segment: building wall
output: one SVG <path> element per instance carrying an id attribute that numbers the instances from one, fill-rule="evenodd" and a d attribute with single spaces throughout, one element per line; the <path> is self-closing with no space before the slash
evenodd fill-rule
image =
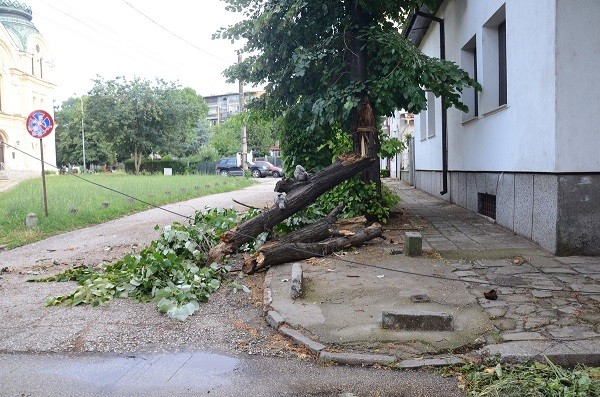
<path id="1" fill-rule="evenodd" d="M 28 35 L 25 52 L 18 48 L 4 26 L 0 23 L 0 139 L 8 144 L 2 146 L 4 162 L 0 171 L 0 178 L 19 178 L 39 175 L 41 171 L 40 150 L 40 140 L 43 145 L 44 155 L 44 161 L 49 164 L 56 164 L 55 132 L 42 139 L 33 138 L 26 130 L 25 122 L 28 115 L 34 110 L 42 109 L 53 115 L 53 98 L 54 86 L 50 81 L 53 75 L 54 67 L 50 50 L 42 36 L 38 34 Z M 45 169 L 55 170 L 46 164 Z"/>
<path id="2" fill-rule="evenodd" d="M 467 69 L 464 50 L 473 38 L 477 51 L 477 77 L 484 89 L 478 94 L 479 116 L 469 117 L 455 109 L 448 110 L 449 193 L 442 197 L 475 212 L 478 212 L 478 192 L 496 196 L 496 222 L 539 243 L 545 249 L 559 255 L 600 255 L 600 102 L 600 79 L 596 78 L 600 65 L 600 8 L 595 0 L 580 0 L 575 8 L 570 0 L 500 1 L 453 0 L 444 4 L 436 15 L 446 20 L 446 57 Z M 415 186 L 439 197 L 442 185 L 441 160 L 441 131 L 436 127 L 435 136 L 426 135 L 422 124 L 437 119 L 441 113 L 439 99 L 435 104 L 436 116 L 432 117 L 426 113 L 415 116 L 416 158 Z M 506 106 L 494 106 L 494 89 L 498 83 L 496 61 L 487 46 L 494 46 L 493 28 L 497 20 L 506 17 L 507 100 Z M 432 56 L 439 56 L 439 28 L 433 22 L 421 45 L 422 51 Z"/>
<path id="3" fill-rule="evenodd" d="M 556 171 L 561 172 L 600 172 L 600 79 L 598 75 L 600 68 L 600 5 L 597 0 L 578 0 L 575 6 L 570 0 L 557 0 L 556 49 L 556 128 L 557 132 Z"/>
<path id="4" fill-rule="evenodd" d="M 413 115 L 401 110 L 396 110 L 393 116 L 386 117 L 382 126 L 383 130 L 390 137 L 398 139 L 403 142 L 406 142 L 406 137 L 413 134 Z M 380 159 L 380 169 L 390 169 L 390 177 L 395 178 L 401 178 L 401 171 L 409 169 L 408 147 L 403 152 L 389 159 Z"/>
<path id="5" fill-rule="evenodd" d="M 554 35 L 555 5 L 553 0 L 541 0 L 534 2 L 489 0 L 484 2 L 471 0 L 455 0 L 447 3 L 437 14 L 446 20 L 446 58 L 461 65 L 461 48 L 475 35 L 477 48 L 478 79 L 484 88 L 479 94 L 479 116 L 463 124 L 463 113 L 455 109 L 448 109 L 448 127 L 449 169 L 471 171 L 510 171 L 553 172 L 555 168 L 555 120 L 547 115 L 555 113 L 555 94 Z M 497 82 L 497 68 L 487 65 L 486 48 L 492 40 L 486 36 L 486 25 L 504 5 L 507 29 L 507 106 L 499 107 L 492 102 L 496 93 L 492 88 Z M 415 132 L 418 157 L 416 161 L 417 169 L 440 170 L 442 166 L 441 155 L 441 100 L 435 99 L 435 137 L 424 138 L 420 133 L 423 117 L 415 117 Z M 421 46 L 424 53 L 435 57 L 439 57 L 439 25 L 433 22 Z M 532 62 L 533 58 L 541 61 Z"/>

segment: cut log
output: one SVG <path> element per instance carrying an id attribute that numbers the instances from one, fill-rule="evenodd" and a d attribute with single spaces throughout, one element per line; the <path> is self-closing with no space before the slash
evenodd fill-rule
<path id="1" fill-rule="evenodd" d="M 263 270 L 275 265 L 297 261 L 317 256 L 320 257 L 353 246 L 358 246 L 374 238 L 382 236 L 382 228 L 380 224 L 376 223 L 355 233 L 350 236 L 333 238 L 329 240 L 311 243 L 303 243 L 299 242 L 287 243 L 282 243 L 278 241 L 273 241 L 265 244 L 258 250 L 256 254 L 246 259 L 243 266 L 243 272 L 250 274 Z"/>
<path id="2" fill-rule="evenodd" d="M 292 232 L 288 233 L 276 241 L 284 243 L 301 242 L 314 242 L 323 240 L 331 236 L 332 225 L 336 222 L 337 217 L 343 209 L 343 204 L 340 204 L 329 214 L 324 218 L 314 223 Z"/>
<path id="3" fill-rule="evenodd" d="M 307 181 L 297 181 L 289 185 L 285 191 L 284 205 L 274 205 L 253 218 L 224 233 L 221 237 L 221 243 L 211 249 L 208 256 L 208 263 L 219 262 L 227 255 L 234 253 L 239 247 L 255 238 L 262 232 L 269 231 L 277 224 L 303 209 L 317 200 L 322 194 L 365 169 L 375 162 L 376 158 L 361 157 L 354 154 L 349 154 L 340 157 L 335 163 L 310 176 Z"/>

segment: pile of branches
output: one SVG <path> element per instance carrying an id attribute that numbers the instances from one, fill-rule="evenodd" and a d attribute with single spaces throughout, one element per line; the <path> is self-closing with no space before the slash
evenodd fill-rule
<path id="1" fill-rule="evenodd" d="M 315 202 L 318 197 L 337 185 L 371 166 L 376 159 L 350 154 L 340 157 L 335 163 L 312 175 L 305 172 L 301 166 L 297 166 L 293 178 L 283 179 L 277 183 L 275 190 L 278 194 L 274 205 L 248 221 L 242 223 L 221 235 L 221 242 L 210 250 L 208 262 L 220 262 L 225 256 L 235 253 L 242 245 L 251 241 L 262 233 L 270 231 L 276 225 Z M 328 254 L 354 246 L 358 246 L 369 240 L 382 236 L 381 224 L 375 223 L 367 227 L 364 216 L 338 222 L 337 218 L 343 208 L 342 202 L 337 207 L 324 218 L 310 225 L 290 233 L 278 239 L 269 241 L 260 247 L 255 253 L 244 260 L 243 271 L 249 275 L 276 265 Z"/>

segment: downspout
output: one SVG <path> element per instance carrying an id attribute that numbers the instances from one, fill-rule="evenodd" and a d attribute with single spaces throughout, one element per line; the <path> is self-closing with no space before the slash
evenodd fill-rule
<path id="1" fill-rule="evenodd" d="M 448 193 L 448 154 L 447 131 L 447 112 L 445 96 L 441 95 L 442 109 L 442 162 L 442 180 L 443 188 L 439 195 L 444 195 Z M 445 37 L 444 20 L 431 14 L 419 10 L 414 14 L 424 18 L 432 20 L 439 23 L 440 29 L 440 59 L 445 61 Z"/>

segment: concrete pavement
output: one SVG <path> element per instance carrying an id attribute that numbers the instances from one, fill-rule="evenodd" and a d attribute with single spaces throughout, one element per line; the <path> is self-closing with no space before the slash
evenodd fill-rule
<path id="1" fill-rule="evenodd" d="M 305 345 L 323 360 L 352 364 L 368 364 L 381 363 L 404 368 L 460 362 L 463 353 L 500 356 L 506 361 L 523 361 L 547 357 L 564 366 L 579 363 L 600 366 L 600 257 L 555 257 L 524 237 L 519 236 L 487 219 L 416 189 L 399 180 L 387 180 L 387 184 L 401 197 L 400 207 L 405 214 L 400 223 L 385 231 L 386 243 L 374 242 L 354 250 L 329 257 L 308 260 L 302 263 L 303 297 L 293 300 L 290 293 L 292 264 L 271 268 L 266 278 L 265 301 L 269 323 L 284 334 Z M 402 254 L 402 234 L 407 231 L 419 231 L 423 237 L 423 254 L 418 257 L 409 257 Z M 381 320 L 386 316 L 403 320 L 418 318 L 421 322 L 411 329 L 384 329 Z M 452 330 L 430 330 L 422 324 L 442 321 L 443 316 L 452 317 Z"/>

